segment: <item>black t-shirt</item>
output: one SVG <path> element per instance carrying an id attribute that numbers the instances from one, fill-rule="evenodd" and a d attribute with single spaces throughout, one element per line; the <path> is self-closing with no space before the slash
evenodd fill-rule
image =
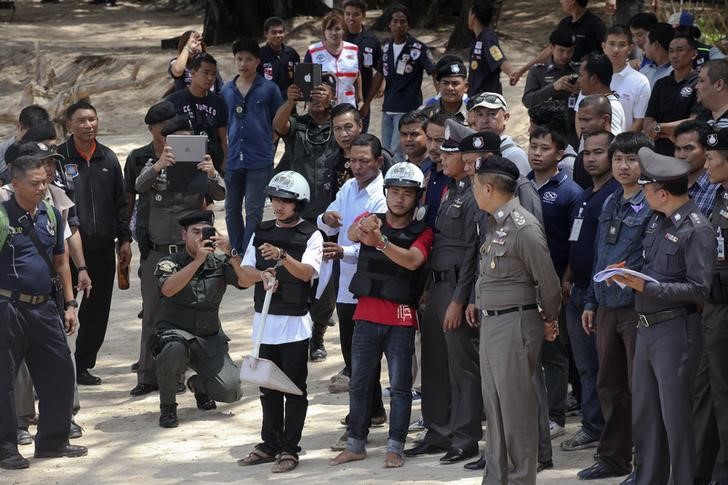
<path id="1" fill-rule="evenodd" d="M 606 27 L 603 21 L 587 9 L 583 16 L 574 23 L 571 16 L 564 17 L 558 24 L 557 29 L 565 27 L 571 29 L 575 37 L 574 41 L 575 45 L 572 60 L 578 62 L 586 55 L 592 52 L 602 53 L 602 49 L 601 45 L 604 40 L 606 31 Z"/>
<path id="2" fill-rule="evenodd" d="M 502 86 L 500 81 L 501 65 L 507 60 L 504 55 L 500 47 L 495 33 L 489 28 L 485 28 L 474 41 L 471 47 L 470 54 L 470 66 L 468 80 L 468 96 L 472 97 L 483 92 L 489 92 L 502 93 Z"/>
<path id="3" fill-rule="evenodd" d="M 363 98 L 365 99 L 368 94 L 371 87 L 375 67 L 378 66 L 381 60 L 382 52 L 381 44 L 376 35 L 367 30 L 364 30 L 357 34 L 345 33 L 344 40 L 354 44 L 359 47 L 358 55 L 359 69 L 362 81 Z"/>
<path id="4" fill-rule="evenodd" d="M 149 144 L 133 150 L 128 154 L 124 168 L 124 183 L 125 191 L 129 194 L 138 194 L 138 199 L 136 205 L 136 225 L 137 229 L 149 227 L 149 193 L 137 193 L 135 186 L 136 180 L 147 163 L 155 163 L 157 158 L 154 152 L 153 143 Z M 135 235 L 139 240 L 139 231 Z"/>
<path id="5" fill-rule="evenodd" d="M 656 81 L 650 97 L 645 116 L 654 119 L 658 123 L 676 121 L 688 118 L 692 113 L 697 102 L 695 86 L 698 74 L 693 71 L 679 82 L 675 80 L 674 72 Z M 674 156 L 674 145 L 668 138 L 657 138 L 655 142 L 655 151 L 666 156 Z"/>
<path id="6" fill-rule="evenodd" d="M 261 46 L 259 56 L 260 62 L 256 71 L 267 80 L 272 81 L 277 84 L 284 99 L 287 99 L 287 89 L 293 82 L 295 65 L 300 62 L 300 57 L 296 50 L 289 46 L 283 45 L 280 51 L 275 51 L 267 44 Z"/>
<path id="7" fill-rule="evenodd" d="M 728 110 L 722 114 L 716 119 L 714 119 L 711 111 L 707 109 L 703 109 L 696 115 L 696 120 L 705 122 L 712 126 L 716 131 L 723 129 L 728 128 Z"/>

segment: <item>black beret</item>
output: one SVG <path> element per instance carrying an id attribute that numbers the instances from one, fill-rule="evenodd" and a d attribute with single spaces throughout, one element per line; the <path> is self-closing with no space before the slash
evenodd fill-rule
<path id="1" fill-rule="evenodd" d="M 445 64 L 438 67 L 435 76 L 436 81 L 440 81 L 443 77 L 456 76 L 467 77 L 468 73 L 466 68 L 463 62 L 459 60 L 456 60 Z"/>
<path id="2" fill-rule="evenodd" d="M 151 106 L 147 112 L 144 120 L 145 124 L 150 125 L 169 120 L 176 116 L 176 110 L 174 105 L 169 101 L 162 101 Z"/>
<path id="3" fill-rule="evenodd" d="M 550 34 L 549 41 L 552 44 L 557 45 L 568 48 L 574 46 L 575 42 L 575 37 L 573 31 L 569 27 L 565 26 L 561 26 L 556 29 Z"/>
<path id="4" fill-rule="evenodd" d="M 164 137 L 182 130 L 188 131 L 192 131 L 191 123 L 187 115 L 177 115 L 172 118 L 166 121 L 162 127 L 161 133 Z"/>
<path id="5" fill-rule="evenodd" d="M 638 152 L 639 163 L 641 171 L 641 175 L 638 183 L 642 185 L 655 182 L 666 182 L 680 179 L 688 176 L 689 168 L 687 161 L 660 154 L 647 147 L 641 147 Z"/>
<path id="6" fill-rule="evenodd" d="M 493 156 L 482 160 L 477 169 L 477 174 L 486 174 L 490 173 L 503 175 L 517 181 L 521 174 L 514 163 L 508 159 L 498 156 Z"/>
<path id="7" fill-rule="evenodd" d="M 192 225 L 202 223 L 206 223 L 210 225 L 214 225 L 214 213 L 209 210 L 199 210 L 191 213 L 184 217 L 180 218 L 179 223 L 181 226 L 186 228 Z"/>
<path id="8" fill-rule="evenodd" d="M 471 152 L 490 152 L 500 155 L 501 151 L 501 140 L 499 135 L 491 131 L 485 131 L 472 134 L 462 139 L 459 145 L 459 151 L 464 153 Z"/>
<path id="9" fill-rule="evenodd" d="M 22 142 L 38 142 L 46 140 L 56 140 L 56 133 L 55 128 L 52 122 L 47 120 L 43 120 L 33 125 L 22 137 Z"/>
<path id="10" fill-rule="evenodd" d="M 728 151 L 728 128 L 724 128 L 714 133 L 709 134 L 706 140 L 705 145 L 707 151 Z"/>

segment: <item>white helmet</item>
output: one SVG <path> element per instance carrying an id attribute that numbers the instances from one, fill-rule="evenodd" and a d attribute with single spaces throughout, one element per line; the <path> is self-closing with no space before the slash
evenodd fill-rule
<path id="1" fill-rule="evenodd" d="M 300 174 L 294 171 L 282 171 L 273 177 L 266 188 L 266 195 L 284 199 L 289 199 L 301 202 L 303 201 L 307 202 L 310 201 L 310 191 L 309 186 L 305 178 Z"/>
<path id="2" fill-rule="evenodd" d="M 424 176 L 420 168 L 416 165 L 410 162 L 398 162 L 391 167 L 387 172 L 384 179 L 384 187 L 396 186 L 399 187 L 413 187 L 419 190 L 424 189 Z"/>

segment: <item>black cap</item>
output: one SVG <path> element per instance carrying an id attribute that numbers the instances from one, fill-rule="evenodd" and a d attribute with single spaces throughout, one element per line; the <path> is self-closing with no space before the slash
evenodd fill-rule
<path id="1" fill-rule="evenodd" d="M 22 156 L 30 156 L 39 160 L 50 158 L 55 158 L 63 160 L 63 156 L 55 151 L 55 148 L 52 148 L 41 142 L 32 141 L 20 144 L 18 147 L 16 158 Z"/>
<path id="2" fill-rule="evenodd" d="M 21 142 L 38 142 L 46 140 L 56 140 L 56 133 L 55 128 L 52 122 L 47 120 L 43 120 L 33 125 L 23 136 Z"/>
<path id="3" fill-rule="evenodd" d="M 323 72 L 321 78 L 321 83 L 328 86 L 332 88 L 335 96 L 337 87 L 337 82 L 336 77 L 333 73 L 329 72 Z"/>
<path id="4" fill-rule="evenodd" d="M 465 78 L 468 74 L 467 70 L 463 62 L 459 60 L 455 60 L 438 67 L 435 76 L 436 81 L 440 81 L 444 77 L 455 76 L 459 76 Z"/>
<path id="5" fill-rule="evenodd" d="M 147 112 L 143 122 L 148 125 L 159 123 L 174 118 L 177 113 L 174 105 L 169 101 L 162 101 L 151 106 Z"/>
<path id="6" fill-rule="evenodd" d="M 575 42 L 575 37 L 573 31 L 569 27 L 565 26 L 561 26 L 556 29 L 550 34 L 549 41 L 551 44 L 569 48 L 574 46 Z"/>
<path id="7" fill-rule="evenodd" d="M 485 174 L 490 173 L 503 175 L 517 181 L 520 176 L 520 172 L 514 163 L 508 159 L 498 156 L 493 156 L 481 161 L 482 162 L 476 168 L 478 174 Z"/>
<path id="8" fill-rule="evenodd" d="M 688 176 L 689 169 L 689 165 L 687 161 L 659 154 L 647 147 L 641 147 L 638 152 L 641 175 L 638 183 L 642 185 L 657 182 L 666 182 L 680 179 Z"/>
<path id="9" fill-rule="evenodd" d="M 716 133 L 712 133 L 708 135 L 705 142 L 706 150 L 709 151 L 728 151 L 728 128 L 723 128 Z"/>
<path id="10" fill-rule="evenodd" d="M 500 136 L 494 132 L 489 131 L 485 131 L 472 134 L 462 139 L 459 145 L 459 151 L 464 153 L 471 152 L 488 152 L 500 155 L 501 151 L 500 147 L 501 143 Z"/>
<path id="11" fill-rule="evenodd" d="M 182 227 L 186 228 L 190 226 L 195 224 L 206 223 L 214 226 L 214 221 L 215 217 L 213 212 L 209 210 L 199 210 L 191 213 L 184 217 L 180 218 L 179 223 Z"/>
<path id="12" fill-rule="evenodd" d="M 192 127 L 189 118 L 185 115 L 177 115 L 172 118 L 166 121 L 163 126 L 161 132 L 162 136 L 167 136 L 183 130 L 192 131 Z"/>
<path id="13" fill-rule="evenodd" d="M 475 133 L 475 131 L 454 119 L 447 119 L 445 122 L 445 129 L 444 136 L 445 140 L 440 149 L 445 152 L 459 152 L 460 141 L 469 135 Z"/>

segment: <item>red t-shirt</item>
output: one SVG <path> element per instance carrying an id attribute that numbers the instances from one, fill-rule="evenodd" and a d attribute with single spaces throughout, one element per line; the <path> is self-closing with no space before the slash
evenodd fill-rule
<path id="1" fill-rule="evenodd" d="M 385 325 L 409 327 L 418 326 L 417 317 L 417 308 L 413 306 L 397 303 L 386 299 L 364 296 L 360 296 L 353 317 L 354 320 L 364 320 Z M 419 250 L 427 260 L 434 240 L 434 234 L 431 228 L 427 227 L 417 238 L 413 243 L 411 247 Z M 366 211 L 365 213 L 356 218 L 355 222 L 369 215 Z"/>

